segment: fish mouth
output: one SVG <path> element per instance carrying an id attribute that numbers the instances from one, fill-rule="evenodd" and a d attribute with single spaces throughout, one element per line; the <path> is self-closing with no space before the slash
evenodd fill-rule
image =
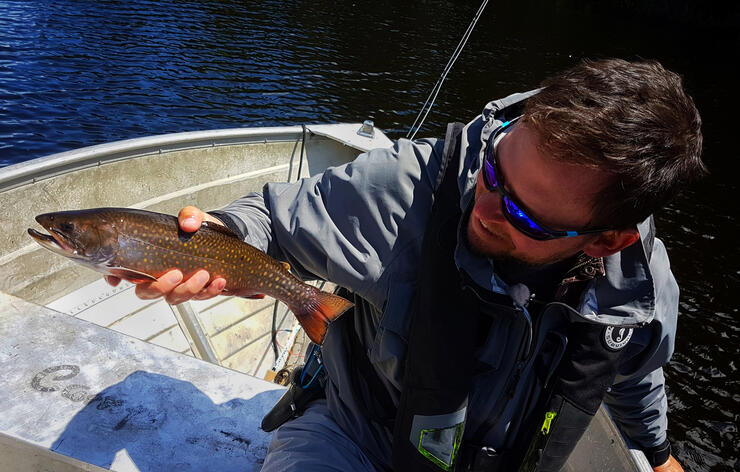
<path id="1" fill-rule="evenodd" d="M 54 229 L 49 229 L 50 234 L 42 233 L 31 228 L 28 228 L 28 234 L 38 243 L 43 247 L 57 253 L 67 256 L 72 255 L 76 255 L 77 251 L 67 242 L 65 236 L 60 232 Z"/>

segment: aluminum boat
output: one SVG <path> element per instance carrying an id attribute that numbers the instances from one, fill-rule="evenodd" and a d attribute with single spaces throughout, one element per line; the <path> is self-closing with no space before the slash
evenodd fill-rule
<path id="1" fill-rule="evenodd" d="M 301 328 L 289 310 L 270 299 L 258 300 L 225 297 L 170 306 L 165 301 L 140 301 L 129 282 L 111 288 L 97 273 L 46 251 L 28 237 L 26 228 L 38 228 L 33 216 L 44 212 L 110 206 L 138 208 L 174 214 L 186 204 L 214 210 L 271 181 L 293 181 L 348 162 L 369 149 L 392 146 L 392 142 L 370 122 L 360 123 L 230 129 L 179 133 L 119 141 L 56 154 L 0 169 L 0 205 L 6 213 L 0 238 L 0 362 L 1 366 L 0 470 L 233 470 L 259 470 L 270 436 L 259 430 L 260 419 L 277 399 L 284 388 L 270 381 L 289 359 Z M 628 448 L 607 413 L 602 407 L 569 460 L 566 471 L 652 471 L 640 450 Z M 276 359 L 271 342 L 273 315 L 277 320 L 281 348 Z"/>

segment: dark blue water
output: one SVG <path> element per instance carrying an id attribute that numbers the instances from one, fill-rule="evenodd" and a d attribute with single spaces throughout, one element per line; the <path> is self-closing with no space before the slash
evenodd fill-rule
<path id="1" fill-rule="evenodd" d="M 0 0 L 0 166 L 83 146 L 161 133 L 233 127 L 372 120 L 392 137 L 403 137 L 479 5 L 473 1 L 368 2 L 292 1 L 170 1 Z M 654 58 L 683 75 L 704 119 L 705 159 L 713 174 L 701 184 L 685 190 L 669 208 L 657 215 L 659 235 L 666 243 L 682 292 L 678 340 L 673 360 L 666 369 L 670 410 L 670 434 L 676 455 L 689 471 L 729 471 L 738 468 L 738 442 L 740 326 L 737 297 L 740 292 L 736 164 L 738 153 L 732 140 L 737 114 L 734 71 L 740 50 L 738 6 L 678 0 L 672 2 L 619 0 L 597 2 L 573 0 L 543 1 L 491 2 L 438 99 L 421 135 L 442 135 L 445 122 L 470 120 L 488 100 L 535 87 L 546 75 L 569 66 L 584 57 Z"/>

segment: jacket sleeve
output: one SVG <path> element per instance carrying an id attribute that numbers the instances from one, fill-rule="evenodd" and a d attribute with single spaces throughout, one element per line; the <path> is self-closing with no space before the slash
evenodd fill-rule
<path id="1" fill-rule="evenodd" d="M 667 401 L 665 389 L 665 380 L 662 367 L 670 360 L 674 348 L 678 310 L 678 286 L 670 270 L 665 248 L 660 240 L 656 239 L 650 263 L 655 289 L 655 316 L 647 325 L 636 329 L 621 361 L 617 377 L 605 400 L 611 414 L 623 433 L 644 450 L 657 447 L 665 443 L 667 439 Z"/>
<path id="2" fill-rule="evenodd" d="M 293 183 L 270 183 L 265 186 L 262 193 L 252 193 L 213 213 L 243 236 L 247 242 L 265 251 L 274 258 L 288 262 L 296 274 L 304 279 L 317 278 L 329 280 L 359 293 L 380 306 L 387 295 L 387 279 L 383 277 L 384 271 L 406 244 L 423 235 L 425 219 L 431 206 L 434 181 L 440 167 L 442 141 L 432 140 L 409 141 L 401 139 L 392 148 L 371 150 L 350 163 L 328 169 L 322 173 Z"/>

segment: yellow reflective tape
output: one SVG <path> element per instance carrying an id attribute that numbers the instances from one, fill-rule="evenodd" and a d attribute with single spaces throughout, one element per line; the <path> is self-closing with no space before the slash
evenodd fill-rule
<path id="1" fill-rule="evenodd" d="M 442 428 L 445 429 L 455 428 L 455 434 L 452 447 L 452 451 L 449 463 L 439 458 L 423 446 L 424 434 L 432 434 L 441 431 L 441 429 L 422 429 L 419 439 L 418 450 L 423 456 L 440 468 L 446 471 L 450 471 L 452 470 L 460 448 L 464 426 L 464 422 L 448 428 Z"/>

